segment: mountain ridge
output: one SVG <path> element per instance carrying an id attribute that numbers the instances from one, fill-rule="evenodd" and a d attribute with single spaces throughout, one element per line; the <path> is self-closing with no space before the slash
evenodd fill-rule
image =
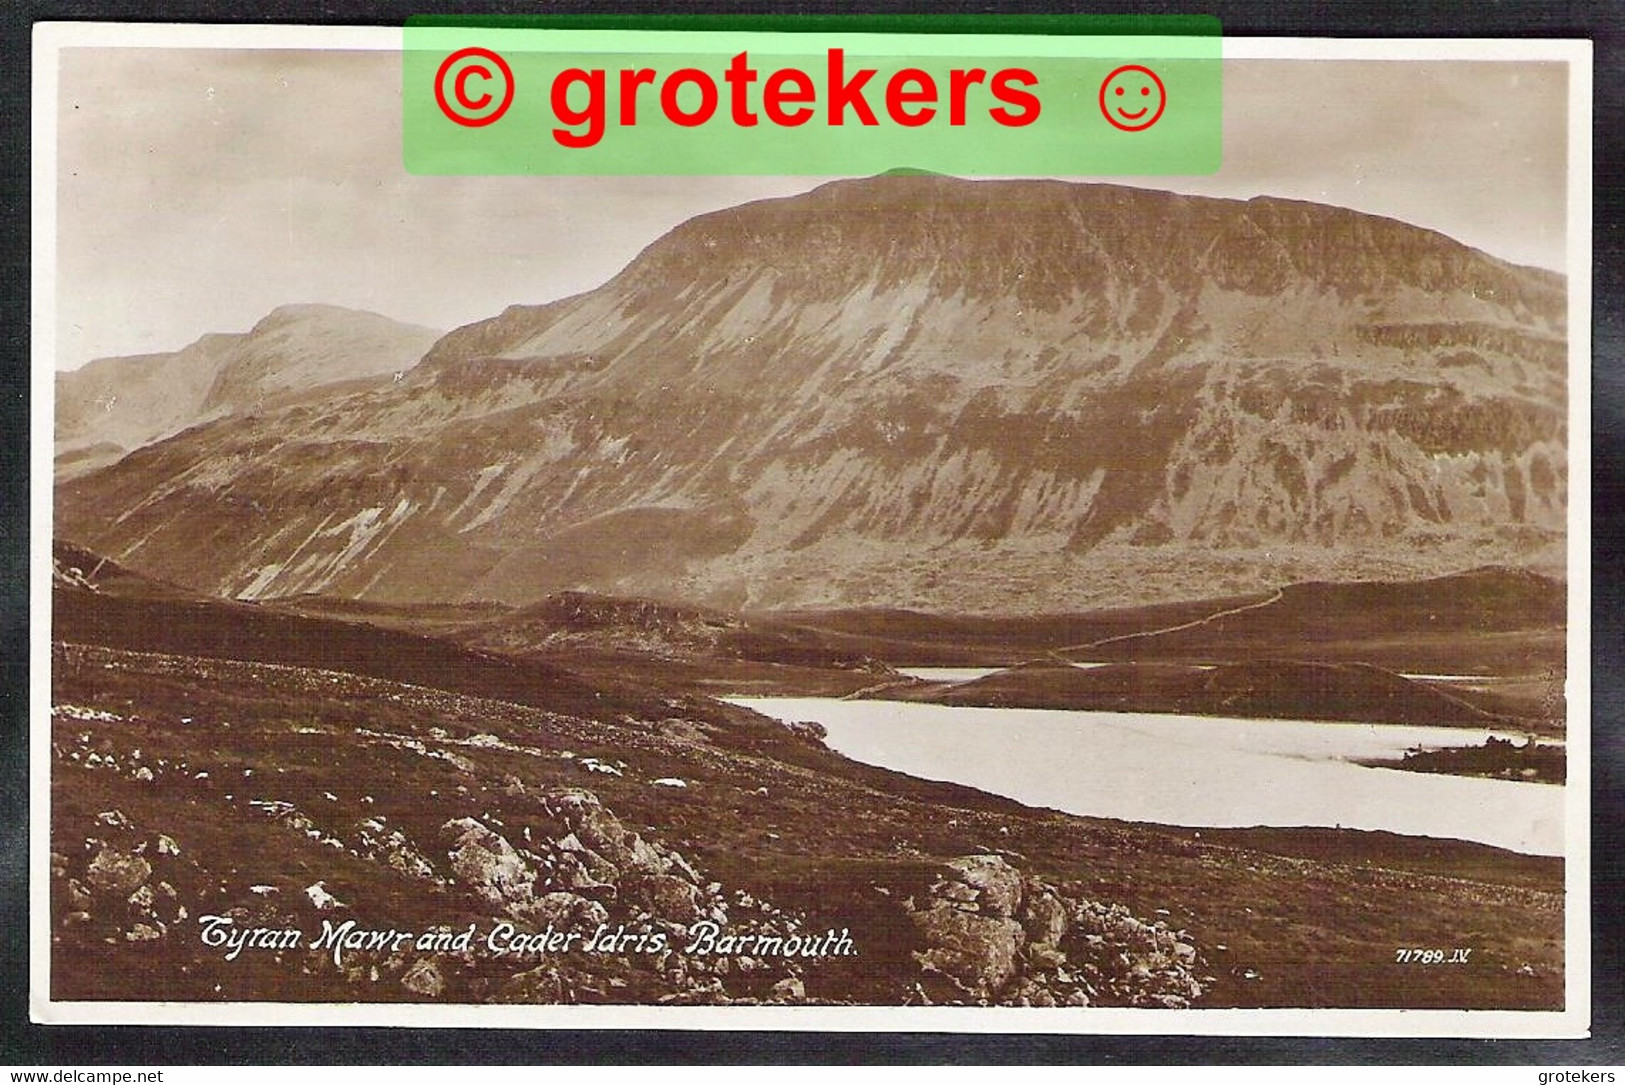
<path id="1" fill-rule="evenodd" d="M 1193 580 L 1212 595 L 1293 580 L 1410 579 L 1498 563 L 1560 569 L 1566 525 L 1566 352 L 1562 277 L 1501 262 L 1433 232 L 1339 208 L 1265 198 L 1238 202 L 1111 186 L 894 176 L 850 181 L 696 217 L 655 242 L 601 288 L 539 306 L 519 306 L 441 337 L 400 381 L 336 403 L 311 403 L 200 430 L 63 488 L 57 510 L 77 539 L 205 591 L 252 598 L 317 591 L 388 601 L 533 601 L 572 588 L 723 607 L 894 605 L 1027 612 L 1186 596 Z M 185 567 L 200 547 L 220 560 L 207 571 Z M 245 533 L 230 511 L 258 507 Z"/>

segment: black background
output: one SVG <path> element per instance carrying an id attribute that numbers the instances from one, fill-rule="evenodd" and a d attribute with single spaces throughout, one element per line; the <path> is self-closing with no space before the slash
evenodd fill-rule
<path id="1" fill-rule="evenodd" d="M 38 1066 L 377 1063 L 518 1065 L 560 1063 L 728 1063 L 1521 1064 L 1553 1069 L 1625 1062 L 1625 855 L 1621 855 L 1625 700 L 1620 507 L 1625 487 L 1625 183 L 1620 170 L 1625 134 L 1625 3 L 1617 2 L 1302 2 L 1050 3 L 1011 0 L 844 4 L 832 0 L 597 4 L 574 0 L 538 4 L 383 0 L 352 10 L 333 2 L 0 2 L 0 315 L 0 720 L 5 736 L 0 745 L 0 1063 Z M 855 10 L 877 13 L 1201 13 L 1219 16 L 1225 36 L 1587 38 L 1595 42 L 1592 642 L 1593 841 L 1593 1039 L 1581 1041 L 1223 1038 L 1016 1035 L 769 1033 L 644 1031 L 586 1032 L 437 1029 L 46 1027 L 28 1021 L 28 760 L 27 756 L 30 50 L 35 21 L 204 22 L 400 25 L 415 14 L 746 13 L 841 13 Z"/>

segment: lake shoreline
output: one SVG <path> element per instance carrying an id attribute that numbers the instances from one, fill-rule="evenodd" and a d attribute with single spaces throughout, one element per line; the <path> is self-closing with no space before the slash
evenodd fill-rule
<path id="1" fill-rule="evenodd" d="M 925 779 L 951 781 L 1030 805 L 1079 816 L 1197 829 L 1352 829 L 1482 844 L 1522 855 L 1561 856 L 1563 791 L 1535 783 L 1371 767 L 1374 761 L 1402 759 L 1412 748 L 1470 747 L 1497 735 L 1447 728 L 1006 708 L 962 707 L 899 701 L 732 697 L 726 700 L 787 723 L 815 722 L 823 730 L 827 747 L 855 760 Z"/>

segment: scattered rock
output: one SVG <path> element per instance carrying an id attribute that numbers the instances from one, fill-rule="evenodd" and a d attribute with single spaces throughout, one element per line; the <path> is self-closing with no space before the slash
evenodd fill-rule
<path id="1" fill-rule="evenodd" d="M 344 903 L 327 891 L 323 881 L 318 881 L 305 889 L 305 893 L 314 907 L 319 911 L 327 911 L 347 907 Z"/>
<path id="2" fill-rule="evenodd" d="M 82 882 L 76 878 L 68 878 L 66 885 L 67 898 L 72 906 L 79 909 L 89 908 L 93 899 L 92 895 Z"/>
<path id="3" fill-rule="evenodd" d="M 412 993 L 428 998 L 438 998 L 445 988 L 445 980 L 438 965 L 433 961 L 422 957 L 404 972 L 400 980 L 401 986 Z"/>
<path id="4" fill-rule="evenodd" d="M 557 969 L 552 966 L 542 966 L 513 976 L 499 988 L 497 1000 L 505 1002 L 547 1004 L 556 1004 L 566 1001 L 564 983 Z"/>
<path id="5" fill-rule="evenodd" d="M 1076 886 L 1059 889 L 1038 879 L 1025 876 L 1001 856 L 987 854 L 962 857 L 945 863 L 922 899 L 910 897 L 902 904 L 923 947 L 912 954 L 924 975 L 907 990 L 907 998 L 928 1003 L 976 1002 L 1026 1006 L 1112 1005 L 1169 1008 L 1188 1006 L 1202 994 L 1199 955 L 1183 933 L 1171 931 L 1165 923 L 1140 921 L 1121 906 L 1102 904 L 1075 896 Z"/>

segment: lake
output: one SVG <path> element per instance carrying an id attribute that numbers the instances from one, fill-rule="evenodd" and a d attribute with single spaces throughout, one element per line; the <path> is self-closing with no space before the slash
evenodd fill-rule
<path id="1" fill-rule="evenodd" d="M 931 682 L 967 682 L 1000 672 L 1007 668 L 989 667 L 898 667 L 897 671 L 905 676 Z"/>
<path id="2" fill-rule="evenodd" d="M 1053 710 L 964 707 L 822 698 L 728 698 L 732 702 L 784 721 L 816 721 L 827 730 L 829 747 L 856 760 L 924 778 L 960 783 L 1036 806 L 1082 815 L 1194 827 L 1336 826 L 1475 841 L 1529 854 L 1563 854 L 1563 789 L 1559 786 L 1368 768 L 1353 760 L 1397 756 L 1409 748 L 1480 745 L 1492 732 L 1466 729 Z"/>

